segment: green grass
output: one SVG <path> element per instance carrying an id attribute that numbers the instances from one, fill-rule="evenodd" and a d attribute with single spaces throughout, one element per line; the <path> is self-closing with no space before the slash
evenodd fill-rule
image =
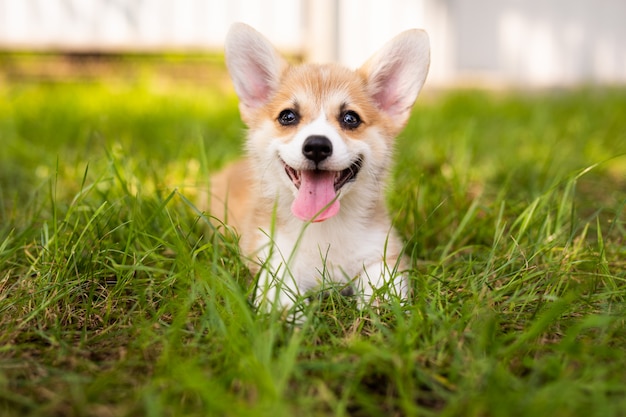
<path id="1" fill-rule="evenodd" d="M 462 91 L 425 95 L 397 145 L 397 161 L 389 193 L 390 208 L 412 261 L 410 275 L 417 297 L 407 308 L 393 303 L 374 311 L 357 312 L 354 303 L 335 294 L 308 309 L 309 320 L 301 327 L 290 327 L 275 317 L 255 313 L 248 301 L 250 283 L 233 238 L 211 231 L 191 205 L 210 172 L 237 156 L 243 135 L 234 96 L 218 86 L 165 82 L 142 73 L 138 78 L 108 77 L 103 81 L 41 83 L 0 78 L 0 416 L 180 416 L 235 415 L 255 416 L 332 415 L 551 416 L 626 416 L 626 215 L 626 91 L 611 89 L 515 94 Z"/>

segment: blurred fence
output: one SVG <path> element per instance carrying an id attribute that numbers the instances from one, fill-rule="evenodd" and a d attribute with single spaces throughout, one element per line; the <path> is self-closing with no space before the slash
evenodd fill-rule
<path id="1" fill-rule="evenodd" d="M 233 21 L 245 21 L 266 34 L 279 48 L 318 61 L 336 60 L 351 66 L 357 66 L 372 52 L 399 31 L 412 27 L 425 27 L 431 36 L 432 60 L 429 84 L 444 84 L 464 82 L 498 83 L 524 85 L 566 85 L 584 82 L 601 83 L 626 83 L 626 1 L 620 0 L 279 0 L 0 0 L 0 49 L 74 52 L 221 51 L 224 35 Z"/>

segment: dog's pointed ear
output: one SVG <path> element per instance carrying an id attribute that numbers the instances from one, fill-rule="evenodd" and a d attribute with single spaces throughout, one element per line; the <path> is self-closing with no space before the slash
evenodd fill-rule
<path id="1" fill-rule="evenodd" d="M 401 33 L 391 40 L 380 50 L 369 59 L 359 70 L 367 81 L 369 91 L 380 110 L 384 112 L 396 120 L 400 125 L 404 125 L 410 115 L 411 109 L 425 81 L 428 72 L 430 61 L 430 49 L 428 35 L 424 30 L 412 29 Z"/>
<path id="2" fill-rule="evenodd" d="M 285 61 L 267 39 L 253 28 L 243 23 L 236 23 L 231 26 L 226 38 L 225 47 L 226 64 L 233 82 L 235 90 L 240 100 L 240 108 L 243 115 L 249 111 L 253 111 L 267 103 L 277 88 L 281 74 L 287 65 Z"/>

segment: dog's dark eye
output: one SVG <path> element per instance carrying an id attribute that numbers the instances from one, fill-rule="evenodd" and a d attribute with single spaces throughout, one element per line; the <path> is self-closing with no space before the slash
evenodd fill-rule
<path id="1" fill-rule="evenodd" d="M 360 116 L 356 112 L 352 111 L 345 111 L 340 117 L 340 123 L 343 128 L 348 129 L 355 129 L 360 126 L 361 122 L 362 122 Z"/>
<path id="2" fill-rule="evenodd" d="M 294 110 L 288 109 L 286 109 L 281 111 L 277 119 L 279 123 L 283 126 L 289 126 L 296 125 L 299 121 L 299 116 Z"/>

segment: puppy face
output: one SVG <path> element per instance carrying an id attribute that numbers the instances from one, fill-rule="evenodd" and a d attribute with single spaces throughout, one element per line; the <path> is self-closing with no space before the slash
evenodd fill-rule
<path id="1" fill-rule="evenodd" d="M 412 31 L 412 35 L 401 38 L 375 56 L 359 70 L 353 71 L 334 65 L 313 65 L 289 66 L 260 34 L 245 25 L 236 25 L 227 39 L 227 63 L 240 99 L 240 110 L 243 118 L 250 128 L 247 145 L 248 154 L 252 158 L 263 193 L 269 197 L 291 195 L 291 214 L 305 221 L 323 221 L 339 213 L 341 201 L 348 195 L 358 193 L 363 205 L 379 196 L 383 179 L 389 165 L 392 140 L 404 125 L 426 75 L 428 59 L 411 69 L 413 50 L 424 42 L 422 32 Z"/>
<path id="2" fill-rule="evenodd" d="M 282 76 L 277 91 L 268 104 L 255 113 L 250 123 L 248 151 L 265 178 L 271 178 L 267 186 L 269 193 L 287 192 L 293 196 L 292 214 L 303 220 L 322 221 L 339 213 L 341 199 L 360 183 L 365 192 L 368 183 L 373 183 L 383 176 L 389 164 L 389 153 L 394 132 L 390 122 L 382 117 L 368 93 L 365 80 L 357 73 L 340 67 L 307 65 L 298 67 L 289 67 Z"/>

